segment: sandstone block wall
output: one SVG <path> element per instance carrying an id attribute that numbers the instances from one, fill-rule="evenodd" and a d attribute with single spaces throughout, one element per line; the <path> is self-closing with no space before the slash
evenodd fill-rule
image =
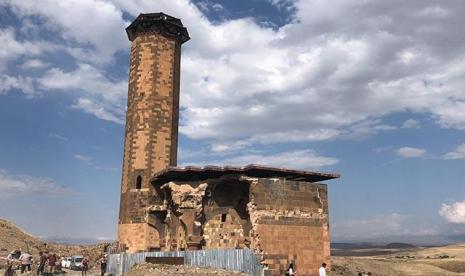
<path id="1" fill-rule="evenodd" d="M 265 264 L 273 271 L 273 275 L 283 275 L 290 263 L 294 263 L 299 275 L 316 275 L 319 267 L 323 261 L 330 265 L 330 260 L 327 189 L 326 185 L 302 182 L 288 181 L 281 179 L 260 179 L 252 184 L 251 189 L 252 216 L 256 236 L 253 242 L 253 246 L 262 252 Z"/>
<path id="2" fill-rule="evenodd" d="M 175 39 L 166 37 L 153 31 L 140 34 L 132 41 L 129 80 L 124 150 L 120 208 L 118 239 L 121 244 L 126 246 L 129 251 L 146 250 L 159 247 L 159 239 L 139 232 L 141 226 L 124 226 L 124 224 L 136 224 L 147 223 L 147 208 L 156 204 L 162 204 L 158 193 L 150 183 L 150 178 L 157 172 L 169 166 L 176 166 L 177 158 L 179 103 L 180 42 Z M 143 233 L 151 233 L 157 230 L 149 225 L 145 225 Z"/>
<path id="3" fill-rule="evenodd" d="M 237 175 L 229 175 L 221 178 L 202 181 L 174 181 L 161 185 L 160 190 L 163 191 L 164 209 L 156 212 L 166 212 L 166 216 L 161 217 L 154 222 L 161 240 L 161 250 L 188 250 L 222 248 L 250 248 L 262 256 L 264 263 L 271 269 L 272 275 L 283 275 L 289 264 L 293 262 L 300 275 L 314 275 L 323 261 L 330 265 L 327 186 L 325 184 L 290 181 L 283 179 L 254 178 Z"/>

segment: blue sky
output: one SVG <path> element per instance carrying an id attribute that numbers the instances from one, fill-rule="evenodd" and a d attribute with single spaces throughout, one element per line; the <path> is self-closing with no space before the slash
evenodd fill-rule
<path id="1" fill-rule="evenodd" d="M 364 1 L 276 0 L 232 1 L 68 0 L 20 1 L 0 0 L 0 185 L 0 217 L 10 219 L 31 233 L 44 237 L 63 236 L 76 238 L 115 239 L 119 201 L 125 108 L 130 44 L 123 29 L 141 12 L 165 12 L 182 19 L 192 38 L 183 46 L 181 84 L 181 119 L 179 153 L 180 165 L 242 165 L 253 163 L 289 168 L 337 172 L 342 175 L 341 180 L 329 181 L 331 234 L 335 241 L 352 241 L 420 236 L 426 241 L 439 237 L 465 234 L 465 187 L 464 183 L 465 153 L 465 37 L 462 29 L 465 6 L 461 1 Z"/>

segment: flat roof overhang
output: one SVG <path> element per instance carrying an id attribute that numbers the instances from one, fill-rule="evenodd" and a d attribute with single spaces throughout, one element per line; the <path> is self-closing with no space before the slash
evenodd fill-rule
<path id="1" fill-rule="evenodd" d="M 242 175 L 250 177 L 265 178 L 284 178 L 288 180 L 296 181 L 309 182 L 313 183 L 338 178 L 341 176 L 336 173 L 328 173 L 278 168 L 264 166 L 251 164 L 244 167 L 226 166 L 222 167 L 218 166 L 213 166 L 197 167 L 193 166 L 181 167 L 169 167 L 156 173 L 150 181 L 154 184 L 163 184 L 172 181 L 195 181 L 220 178 L 226 175 Z"/>

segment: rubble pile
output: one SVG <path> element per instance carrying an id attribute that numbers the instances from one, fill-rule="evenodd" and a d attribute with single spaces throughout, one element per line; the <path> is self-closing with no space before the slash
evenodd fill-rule
<path id="1" fill-rule="evenodd" d="M 234 275 L 241 276 L 247 276 L 248 274 L 227 270 L 216 268 L 196 267 L 192 266 L 180 265 L 153 264 L 148 263 L 144 263 L 142 264 L 138 264 L 126 273 L 125 276 L 147 276 L 151 275 L 164 276 L 172 275 L 205 276 L 209 275 L 226 276 Z"/>

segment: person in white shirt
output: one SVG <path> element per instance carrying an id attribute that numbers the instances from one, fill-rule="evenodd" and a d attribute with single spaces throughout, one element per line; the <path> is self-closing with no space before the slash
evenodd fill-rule
<path id="1" fill-rule="evenodd" d="M 322 263 L 321 267 L 319 269 L 319 276 L 326 276 L 326 268 L 327 264 L 326 263 Z"/>
<path id="2" fill-rule="evenodd" d="M 22 253 L 20 257 L 19 256 L 19 260 L 21 263 L 21 274 L 23 274 L 27 269 L 27 271 L 31 271 L 32 261 L 32 255 L 26 252 L 27 253 Z"/>

